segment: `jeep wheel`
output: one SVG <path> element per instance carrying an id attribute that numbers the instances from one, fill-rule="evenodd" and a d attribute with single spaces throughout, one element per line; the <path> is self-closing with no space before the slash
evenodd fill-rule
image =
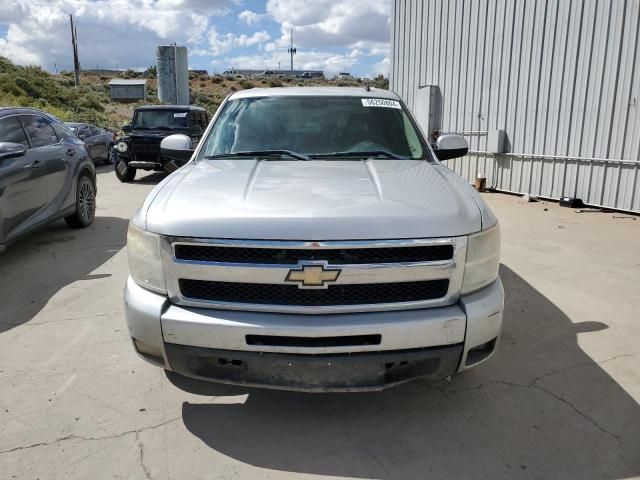
<path id="1" fill-rule="evenodd" d="M 136 173 L 136 169 L 129 167 L 124 161 L 120 160 L 115 163 L 115 172 L 118 179 L 122 182 L 130 182 L 134 180 Z"/>
<path id="2" fill-rule="evenodd" d="M 79 178 L 76 190 L 76 200 L 75 211 L 72 215 L 65 217 L 66 224 L 72 228 L 84 228 L 90 226 L 93 222 L 95 216 L 96 198 L 96 189 L 94 184 L 88 175 L 84 174 Z"/>

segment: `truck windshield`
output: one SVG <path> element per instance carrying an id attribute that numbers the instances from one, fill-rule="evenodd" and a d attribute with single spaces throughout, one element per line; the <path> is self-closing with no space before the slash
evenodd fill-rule
<path id="1" fill-rule="evenodd" d="M 133 129 L 167 129 L 188 128 L 188 112 L 184 111 L 163 110 L 159 109 L 157 110 L 139 110 L 135 112 L 132 124 Z"/>
<path id="2" fill-rule="evenodd" d="M 327 159 L 347 159 L 373 156 L 380 158 L 429 159 L 428 151 L 419 133 L 400 102 L 386 99 L 339 96 L 275 96 L 234 99 L 228 101 L 200 150 L 199 159 L 209 157 L 218 158 L 226 154 L 238 158 L 251 158 L 246 153 L 270 151 L 288 151 L 303 156 Z"/>

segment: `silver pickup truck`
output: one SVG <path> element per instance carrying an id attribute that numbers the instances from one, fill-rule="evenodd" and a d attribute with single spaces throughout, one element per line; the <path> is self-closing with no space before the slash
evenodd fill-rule
<path id="1" fill-rule="evenodd" d="M 163 155 L 191 160 L 155 187 L 129 224 L 128 241 L 130 272 L 124 295 L 129 330 L 135 349 L 142 357 L 177 374 L 208 381 L 302 391 L 352 391 L 377 390 L 416 378 L 440 379 L 482 363 L 494 353 L 501 333 L 504 293 L 498 273 L 500 235 L 496 217 L 471 186 L 439 161 L 466 155 L 469 146 L 460 136 L 441 135 L 431 147 L 399 97 L 387 91 L 365 88 L 274 88 L 245 90 L 230 95 L 220 107 L 194 152 L 189 137 L 174 134 L 162 142 Z"/>

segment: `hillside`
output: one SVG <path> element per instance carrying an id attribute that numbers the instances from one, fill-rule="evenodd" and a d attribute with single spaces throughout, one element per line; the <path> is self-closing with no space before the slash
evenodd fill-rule
<path id="1" fill-rule="evenodd" d="M 36 66 L 17 66 L 5 58 L 0 56 L 0 106 L 21 106 L 37 108 L 48 112 L 65 121 L 85 121 L 116 130 L 129 121 L 134 108 L 140 104 L 159 103 L 157 99 L 157 83 L 155 78 L 148 78 L 148 102 L 132 103 L 115 102 L 110 100 L 108 82 L 115 77 L 82 73 L 80 87 L 75 89 L 72 71 L 58 74 L 51 74 Z M 301 86 L 322 85 L 353 86 L 362 85 L 359 81 L 338 81 L 321 79 L 303 80 L 292 78 L 234 78 L 190 74 L 190 89 L 191 103 L 204 107 L 213 115 L 225 96 L 235 91 L 254 87 Z M 146 78 L 143 74 L 129 71 L 116 75 L 122 78 Z M 374 79 L 371 86 L 388 89 L 388 81 L 384 79 Z"/>

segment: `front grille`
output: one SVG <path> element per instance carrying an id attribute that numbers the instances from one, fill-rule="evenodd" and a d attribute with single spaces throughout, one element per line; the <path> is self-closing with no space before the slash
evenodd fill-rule
<path id="1" fill-rule="evenodd" d="M 317 249 L 245 248 L 182 244 L 174 244 L 176 259 L 195 261 L 237 263 L 264 264 L 283 264 L 287 265 L 296 264 L 301 261 L 323 260 L 333 265 L 350 264 L 368 264 L 420 262 L 449 260 L 453 258 L 453 246 L 449 244 L 442 245 L 372 248 Z"/>
<path id="2" fill-rule="evenodd" d="M 330 285 L 327 289 L 300 289 L 297 285 L 223 282 L 183 279 L 179 279 L 179 288 L 185 298 L 205 301 L 292 306 L 326 306 L 359 305 L 422 301 L 442 298 L 448 293 L 449 279 L 392 283 Z"/>
<path id="3" fill-rule="evenodd" d="M 160 143 L 132 143 L 130 147 L 132 153 L 137 153 L 160 154 Z"/>
<path id="4" fill-rule="evenodd" d="M 137 161 L 157 162 L 159 157 L 157 154 L 143 153 L 138 153 L 134 155 L 133 159 Z"/>

